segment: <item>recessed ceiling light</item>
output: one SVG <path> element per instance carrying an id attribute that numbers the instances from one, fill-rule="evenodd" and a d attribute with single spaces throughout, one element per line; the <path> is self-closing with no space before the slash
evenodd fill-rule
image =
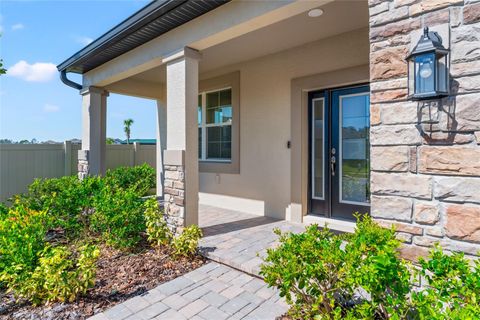
<path id="1" fill-rule="evenodd" d="M 308 12 L 308 16 L 311 17 L 317 17 L 321 16 L 324 12 L 322 9 L 316 8 L 317 9 L 313 9 L 309 11 Z"/>

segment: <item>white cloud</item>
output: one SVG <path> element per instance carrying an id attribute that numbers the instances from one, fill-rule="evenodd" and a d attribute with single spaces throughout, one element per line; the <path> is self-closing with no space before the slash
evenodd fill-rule
<path id="1" fill-rule="evenodd" d="M 7 75 L 19 78 L 26 81 L 33 82 L 46 82 L 52 80 L 55 75 L 56 75 L 57 71 L 55 64 L 51 63 L 38 62 L 31 64 L 23 60 L 22 60 L 11 66 L 7 71 Z"/>
<path id="2" fill-rule="evenodd" d="M 56 112 L 60 111 L 60 107 L 55 105 L 49 104 L 45 104 L 43 110 L 45 112 L 49 113 Z"/>
<path id="3" fill-rule="evenodd" d="M 91 43 L 92 41 L 93 43 L 93 39 L 89 37 L 84 36 L 80 36 L 75 38 L 76 42 L 77 42 L 85 46 Z"/>
<path id="4" fill-rule="evenodd" d="M 14 31 L 24 29 L 25 27 L 22 23 L 18 23 L 13 25 L 12 24 L 11 29 Z"/>

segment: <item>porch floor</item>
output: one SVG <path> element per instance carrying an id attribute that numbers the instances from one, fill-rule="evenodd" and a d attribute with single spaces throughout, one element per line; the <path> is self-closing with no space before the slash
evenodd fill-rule
<path id="1" fill-rule="evenodd" d="M 273 247 L 277 242 L 278 237 L 273 233 L 273 229 L 277 228 L 283 231 L 300 232 L 304 230 L 304 225 L 266 217 L 204 205 L 200 205 L 199 210 L 199 224 L 205 234 L 199 245 L 201 254 L 210 259 L 221 263 L 255 276 L 259 276 L 260 266 L 266 253 L 267 248 Z"/>

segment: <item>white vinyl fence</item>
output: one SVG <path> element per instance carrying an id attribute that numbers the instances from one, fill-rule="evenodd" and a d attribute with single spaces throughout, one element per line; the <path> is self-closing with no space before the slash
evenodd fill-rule
<path id="1" fill-rule="evenodd" d="M 0 202 L 3 202 L 15 194 L 26 192 L 29 184 L 36 178 L 50 178 L 76 174 L 77 172 L 78 151 L 80 150 L 80 144 L 73 144 L 67 141 L 62 144 L 0 144 Z M 130 145 L 107 145 L 106 154 L 106 165 L 107 169 L 111 169 L 123 166 L 132 166 L 139 165 L 146 163 L 155 168 L 156 166 L 156 145 L 142 145 L 135 143 Z"/>

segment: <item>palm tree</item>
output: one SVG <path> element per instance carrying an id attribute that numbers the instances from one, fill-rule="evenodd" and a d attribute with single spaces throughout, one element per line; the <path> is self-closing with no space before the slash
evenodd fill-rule
<path id="1" fill-rule="evenodd" d="M 124 121 L 124 131 L 126 135 L 127 140 L 127 144 L 129 144 L 131 131 L 131 126 L 134 122 L 133 119 L 127 119 L 125 120 Z"/>

